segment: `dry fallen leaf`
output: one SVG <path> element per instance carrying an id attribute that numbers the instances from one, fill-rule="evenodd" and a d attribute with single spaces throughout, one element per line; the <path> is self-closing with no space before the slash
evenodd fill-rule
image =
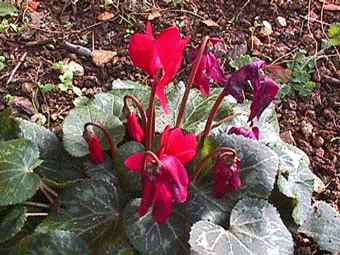
<path id="1" fill-rule="evenodd" d="M 12 101 L 11 99 L 10 106 L 12 107 L 19 111 L 22 111 L 30 115 L 32 115 L 34 111 L 33 112 L 33 107 L 31 102 L 28 98 L 16 96 Z"/>
<path id="2" fill-rule="evenodd" d="M 117 54 L 118 53 L 114 51 L 104 50 L 95 50 L 93 51 L 92 52 L 92 60 L 94 64 L 99 65 L 105 64 L 108 63 L 113 60 L 113 59 Z"/>
<path id="3" fill-rule="evenodd" d="M 112 19 L 114 16 L 114 14 L 110 12 L 106 12 L 108 11 L 104 12 L 100 14 L 97 16 L 97 20 L 102 21 L 106 21 Z"/>
<path id="4" fill-rule="evenodd" d="M 292 74 L 292 72 L 289 68 L 285 68 L 279 65 L 269 65 L 266 67 L 266 71 L 269 73 L 268 75 L 275 80 L 281 80 L 285 83 L 287 83 L 289 80 Z"/>
<path id="5" fill-rule="evenodd" d="M 157 18 L 161 17 L 161 13 L 156 9 L 154 9 L 150 12 L 152 13 L 149 13 L 147 18 L 150 22 L 151 21 Z"/>
<path id="6" fill-rule="evenodd" d="M 202 24 L 203 22 L 206 26 L 211 27 L 219 27 L 219 24 L 214 21 L 210 19 L 202 21 Z"/>

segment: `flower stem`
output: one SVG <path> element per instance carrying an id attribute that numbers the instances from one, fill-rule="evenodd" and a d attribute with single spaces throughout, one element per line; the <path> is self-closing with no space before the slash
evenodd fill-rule
<path id="1" fill-rule="evenodd" d="M 151 151 L 146 151 L 145 154 L 145 160 L 144 164 L 148 163 L 147 162 L 147 156 L 149 156 L 156 162 L 159 167 L 163 164 L 162 163 L 159 159 L 156 154 Z"/>
<path id="2" fill-rule="evenodd" d="M 180 106 L 178 116 L 176 122 L 176 127 L 178 128 L 182 128 L 184 120 L 187 102 L 189 97 L 190 91 L 194 82 L 200 63 L 208 42 L 209 40 L 209 36 L 205 36 L 202 43 L 197 56 L 195 60 L 189 76 L 189 79 L 188 84 L 185 89 L 185 90 Z"/>
<path id="3" fill-rule="evenodd" d="M 143 108 L 142 104 L 138 98 L 132 95 L 126 95 L 124 98 L 124 106 L 131 112 L 128 105 L 128 101 L 131 100 L 134 104 L 138 110 L 142 121 L 142 125 L 145 130 L 146 126 L 147 120 L 146 114 Z"/>
<path id="4" fill-rule="evenodd" d="M 200 175 L 202 171 L 209 161 L 210 160 L 220 155 L 224 155 L 225 156 L 227 155 L 234 156 L 236 155 L 236 151 L 230 148 L 226 147 L 221 147 L 214 150 L 214 151 L 210 153 L 198 163 L 198 166 L 194 172 L 193 179 L 192 177 L 192 182 L 195 182 Z"/>
<path id="5" fill-rule="evenodd" d="M 242 114 L 238 113 L 237 113 L 232 115 L 231 115 L 224 118 L 217 123 L 213 125 L 212 124 L 211 130 L 212 130 L 218 127 L 224 123 L 230 121 L 236 117 Z"/>
<path id="6" fill-rule="evenodd" d="M 50 206 L 46 204 L 42 203 L 32 202 L 27 201 L 29 202 L 25 202 L 24 205 L 27 206 L 35 207 L 44 208 L 50 208 Z"/>
<path id="7" fill-rule="evenodd" d="M 147 123 L 145 133 L 147 134 L 146 137 L 146 150 L 151 150 L 153 141 L 154 124 L 155 106 L 155 99 L 156 93 L 155 95 L 156 87 L 157 86 L 152 86 L 152 88 L 149 102 L 149 106 L 147 112 Z"/>
<path id="8" fill-rule="evenodd" d="M 202 145 L 209 134 L 211 130 L 213 121 L 216 116 L 218 113 L 221 105 L 226 94 L 224 91 L 222 91 L 217 98 L 210 112 L 206 123 L 205 128 L 202 135 L 200 143 Z"/>
<path id="9" fill-rule="evenodd" d="M 111 152 L 111 156 L 113 160 L 117 151 L 117 149 L 115 145 L 112 140 L 111 136 L 109 132 L 106 128 L 99 124 L 91 122 L 89 122 L 84 125 L 84 130 L 88 130 L 86 129 L 90 126 L 93 126 L 101 130 L 103 133 L 109 145 L 109 146 Z"/>
<path id="10" fill-rule="evenodd" d="M 27 217 L 31 217 L 44 216 L 48 216 L 48 213 L 26 213 L 25 216 Z"/>

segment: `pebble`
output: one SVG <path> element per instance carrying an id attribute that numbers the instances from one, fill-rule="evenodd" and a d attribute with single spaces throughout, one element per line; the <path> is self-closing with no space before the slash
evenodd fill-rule
<path id="1" fill-rule="evenodd" d="M 280 26 L 285 27 L 287 26 L 287 22 L 285 18 L 281 16 L 278 16 L 277 18 L 277 22 Z"/>
<path id="2" fill-rule="evenodd" d="M 306 139 L 309 139 L 313 132 L 313 125 L 310 123 L 304 120 L 303 120 L 300 125 L 300 129 L 302 133 Z"/>

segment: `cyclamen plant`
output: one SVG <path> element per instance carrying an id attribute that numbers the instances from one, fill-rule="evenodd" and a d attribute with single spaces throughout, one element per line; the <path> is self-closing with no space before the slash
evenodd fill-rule
<path id="1" fill-rule="evenodd" d="M 299 149 L 281 141 L 275 111 L 271 103 L 279 92 L 280 86 L 264 73 L 269 63 L 260 60 L 244 66 L 233 73 L 227 73 L 215 51 L 224 43 L 221 39 L 207 36 L 189 55 L 191 70 L 186 84 L 174 82 L 181 68 L 189 43 L 189 37 L 183 37 L 176 25 L 154 35 L 151 23 L 147 23 L 145 32 L 132 35 L 129 47 L 130 58 L 135 66 L 145 71 L 150 76 L 150 86 L 143 86 L 135 82 L 118 80 L 113 82 L 112 91 L 96 95 L 93 100 L 86 100 L 71 111 L 64 121 L 62 143 L 54 133 L 33 123 L 13 116 L 9 109 L 0 113 L 0 232 L 5 234 L 0 236 L 0 254 L 46 254 L 80 255 L 97 254 L 155 254 L 159 255 L 186 254 L 262 254 L 294 254 L 293 233 L 304 233 L 319 243 L 321 249 L 336 253 L 340 248 L 336 238 L 340 233 L 338 213 L 324 201 L 312 206 L 312 195 L 315 177 L 308 167 L 308 157 Z M 252 91 L 249 102 L 245 97 L 245 88 Z M 32 216 L 47 217 L 31 221 Z"/>

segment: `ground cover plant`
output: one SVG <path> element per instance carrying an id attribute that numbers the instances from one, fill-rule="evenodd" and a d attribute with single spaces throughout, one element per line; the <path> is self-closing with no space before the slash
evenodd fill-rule
<path id="1" fill-rule="evenodd" d="M 243 66 L 233 73 L 225 72 L 217 53 L 223 46 L 223 39 L 207 36 L 191 53 L 191 71 L 187 80 L 174 84 L 173 80 L 180 69 L 190 38 L 182 35 L 175 25 L 155 34 L 151 23 L 147 23 L 144 32 L 132 34 L 129 46 L 130 57 L 135 66 L 144 70 L 150 77 L 149 86 L 126 80 L 113 81 L 111 92 L 96 94 L 93 99 L 83 101 L 70 111 L 63 124 L 62 141 L 51 131 L 27 120 L 13 117 L 9 109 L 2 111 L 0 117 L 0 192 L 1 236 L 2 250 L 10 254 L 294 254 L 293 233 L 300 232 L 313 238 L 323 250 L 336 254 L 339 250 L 340 223 L 337 212 L 325 202 L 311 203 L 316 178 L 310 170 L 308 157 L 299 149 L 282 141 L 279 135 L 279 126 L 272 102 L 279 92 L 281 86 L 265 74 L 270 63 L 259 60 Z M 246 100 L 245 90 L 251 93 Z"/>

